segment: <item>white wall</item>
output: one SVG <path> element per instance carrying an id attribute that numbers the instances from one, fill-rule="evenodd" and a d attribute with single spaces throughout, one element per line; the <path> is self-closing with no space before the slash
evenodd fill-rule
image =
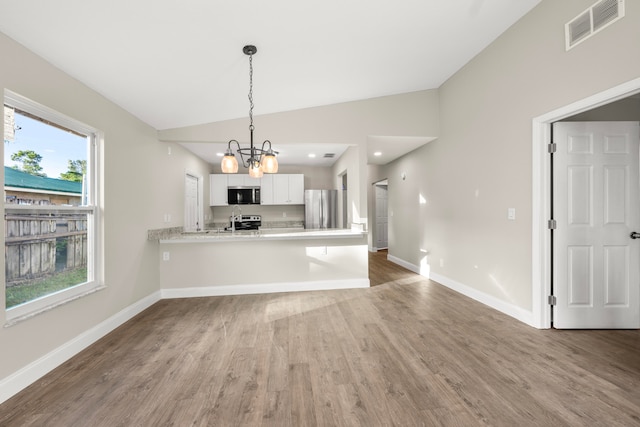
<path id="1" fill-rule="evenodd" d="M 545 0 L 452 77 L 440 89 L 440 138 L 392 163 L 381 174 L 389 178 L 389 203 L 394 216 L 390 218 L 390 254 L 416 266 L 428 260 L 432 275 L 448 282 L 461 284 L 472 290 L 524 311 L 532 311 L 532 118 L 640 76 L 640 60 L 637 43 L 640 38 L 640 2 L 626 1 L 626 17 L 569 51 L 565 52 L 563 25 L 592 4 L 591 0 Z M 516 221 L 506 220 L 509 207 L 516 208 Z M 402 172 L 408 174 L 405 182 L 399 178 Z"/>
<path id="2" fill-rule="evenodd" d="M 174 143 L 160 143 L 155 130 L 98 94 L 30 52 L 4 35 L 0 33 L 0 55 L 2 59 L 0 70 L 0 88 L 5 88 L 103 131 L 105 136 L 103 151 L 103 200 L 101 204 L 103 224 L 104 276 L 107 288 L 9 327 L 0 327 L 0 381 L 76 338 L 127 307 L 159 291 L 158 244 L 147 240 L 147 229 L 181 226 L 183 222 L 184 173 L 188 170 L 207 176 L 209 166 Z M 0 324 L 4 325 L 6 317 L 5 309 L 0 307 Z M 165 212 L 172 215 L 172 223 L 163 223 Z M 208 204 L 208 180 L 205 180 L 205 204 Z M 4 286 L 0 286 L 0 302 L 5 300 Z M 4 282 L 4 268 L 0 268 L 0 274 Z"/>

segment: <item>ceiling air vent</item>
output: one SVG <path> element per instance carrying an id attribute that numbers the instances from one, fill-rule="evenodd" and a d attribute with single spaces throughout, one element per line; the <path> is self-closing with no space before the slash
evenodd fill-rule
<path id="1" fill-rule="evenodd" d="M 588 9 L 581 13 L 565 25 L 566 50 L 570 49 L 624 16 L 624 0 L 600 0 Z"/>
<path id="2" fill-rule="evenodd" d="M 325 153 L 323 157 L 326 158 L 334 158 L 335 154 L 336 153 Z"/>

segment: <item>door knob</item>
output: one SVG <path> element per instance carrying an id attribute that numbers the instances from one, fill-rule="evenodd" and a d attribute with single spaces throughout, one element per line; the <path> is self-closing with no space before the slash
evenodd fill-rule
<path id="1" fill-rule="evenodd" d="M 630 234 L 630 238 L 632 239 L 636 239 L 640 238 L 640 233 L 636 232 L 631 232 Z"/>

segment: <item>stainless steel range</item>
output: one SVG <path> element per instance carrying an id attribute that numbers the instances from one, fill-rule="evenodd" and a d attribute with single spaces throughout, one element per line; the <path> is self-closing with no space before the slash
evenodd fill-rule
<path id="1" fill-rule="evenodd" d="M 230 225 L 226 230 L 258 230 L 261 225 L 261 215 L 236 215 L 230 217 Z"/>

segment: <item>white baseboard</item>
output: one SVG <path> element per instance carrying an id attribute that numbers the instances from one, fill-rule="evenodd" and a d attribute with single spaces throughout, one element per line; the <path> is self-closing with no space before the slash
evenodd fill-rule
<path id="1" fill-rule="evenodd" d="M 463 295 L 473 299 L 514 318 L 532 327 L 536 327 L 533 317 L 533 313 L 471 287 L 444 276 L 430 272 L 427 269 L 426 273 L 421 271 L 420 267 L 388 254 L 388 260 L 436 282 Z"/>
<path id="2" fill-rule="evenodd" d="M 389 254 L 388 253 L 387 258 L 388 260 L 405 268 L 417 274 L 421 274 L 420 268 L 417 266 L 406 261 Z M 428 275 L 422 274 L 424 276 L 428 278 L 429 278 L 430 275 Z"/>
<path id="3" fill-rule="evenodd" d="M 533 313 L 517 306 L 504 301 L 493 296 L 477 290 L 471 287 L 435 273 L 431 273 L 431 280 L 432 280 L 457 292 L 484 304 L 490 307 L 514 318 L 530 326 L 534 327 L 533 317 Z"/>
<path id="4" fill-rule="evenodd" d="M 339 280 L 281 283 L 217 286 L 163 289 L 161 292 L 162 299 L 183 298 L 214 296 L 257 294 L 306 291 L 366 288 L 370 286 L 369 279 L 353 279 L 349 280 Z"/>
<path id="5" fill-rule="evenodd" d="M 5 401 L 68 360 L 115 329 L 160 300 L 161 296 L 158 291 L 127 307 L 99 324 L 26 366 L 0 381 L 0 404 Z"/>
<path id="6" fill-rule="evenodd" d="M 0 404 L 13 396 L 80 352 L 155 303 L 162 299 L 251 294 L 344 289 L 361 288 L 368 288 L 370 285 L 369 278 L 363 279 L 320 281 L 295 283 L 282 283 L 251 285 L 197 287 L 179 289 L 166 289 L 155 292 L 112 316 L 98 325 L 88 330 L 54 350 L 0 381 Z"/>

